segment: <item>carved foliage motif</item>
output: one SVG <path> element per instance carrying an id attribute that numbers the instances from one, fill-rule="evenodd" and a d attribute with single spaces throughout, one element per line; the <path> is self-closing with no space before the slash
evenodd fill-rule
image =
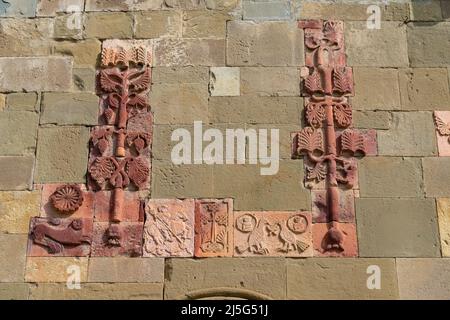
<path id="1" fill-rule="evenodd" d="M 434 119 L 436 127 L 436 136 L 439 156 L 450 156 L 450 111 L 434 111 Z"/>
<path id="2" fill-rule="evenodd" d="M 150 199 L 146 207 L 146 220 L 144 228 L 144 238 L 143 255 L 146 257 L 192 257 L 194 253 L 194 208 L 195 210 L 194 200 L 190 199 L 182 200 Z"/>
<path id="3" fill-rule="evenodd" d="M 232 255 L 232 214 L 233 210 L 232 205 L 232 201 L 228 199 L 221 200 L 213 199 L 208 200 L 197 200 L 195 204 L 195 256 L 201 257 L 230 256 Z"/>
<path id="4" fill-rule="evenodd" d="M 312 256 L 311 214 L 304 212 L 241 212 L 235 213 L 234 226 L 234 256 L 286 256 L 299 257 Z"/>

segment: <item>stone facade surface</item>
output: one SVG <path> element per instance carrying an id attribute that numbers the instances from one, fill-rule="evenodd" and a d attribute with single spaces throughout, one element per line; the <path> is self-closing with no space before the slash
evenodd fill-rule
<path id="1" fill-rule="evenodd" d="M 381 19 L 367 1 L 257 0 L 107 0 L 38 0 L 0 1 L 0 299 L 195 299 L 212 298 L 267 299 L 450 299 L 450 209 L 450 1 L 441 0 L 377 2 Z M 76 272 L 82 290 L 68 289 L 68 276 Z M 246 138 L 227 140 L 227 130 L 243 130 Z M 183 141 L 183 161 L 173 160 L 174 151 Z M 235 145 L 235 153 L 227 152 L 230 145 Z M 382 289 L 376 289 L 379 273 Z"/>

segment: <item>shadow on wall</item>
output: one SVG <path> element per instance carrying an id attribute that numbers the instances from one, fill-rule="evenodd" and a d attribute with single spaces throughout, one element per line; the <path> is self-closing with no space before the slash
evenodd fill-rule
<path id="1" fill-rule="evenodd" d="M 411 0 L 411 16 L 420 21 L 425 22 L 429 25 L 439 24 L 438 23 L 443 20 L 450 19 L 450 0 Z"/>

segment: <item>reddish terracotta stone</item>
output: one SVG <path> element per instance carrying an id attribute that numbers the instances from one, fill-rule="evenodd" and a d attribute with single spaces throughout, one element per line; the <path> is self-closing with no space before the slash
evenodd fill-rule
<path id="1" fill-rule="evenodd" d="M 358 256 L 358 247 L 356 229 L 356 225 L 352 223 L 336 223 L 337 227 L 342 233 L 342 241 L 341 245 L 343 250 L 337 249 L 326 249 L 331 243 L 328 236 L 328 232 L 332 226 L 332 223 L 314 223 L 312 228 L 313 236 L 314 256 L 319 257 L 354 257 Z"/>
<path id="2" fill-rule="evenodd" d="M 450 156 L 450 111 L 434 111 L 434 117 L 436 129 L 436 135 L 437 139 L 438 151 L 439 156 Z"/>
<path id="3" fill-rule="evenodd" d="M 175 199 L 150 199 L 146 206 L 146 221 L 144 227 L 144 234 L 143 257 L 192 257 L 194 254 L 194 218 L 195 204 L 193 199 L 187 199 L 183 200 Z"/>
<path id="4" fill-rule="evenodd" d="M 195 257 L 212 257 L 233 256 L 233 203 L 232 199 L 202 199 L 195 201 L 195 227 L 194 250 Z"/>
<path id="5" fill-rule="evenodd" d="M 51 200 L 52 194 L 60 187 L 65 185 L 63 184 L 42 184 L 41 207 L 41 217 L 56 218 L 85 218 L 92 219 L 94 214 L 94 209 L 93 200 L 94 194 L 86 190 L 85 186 L 80 184 L 76 185 L 83 191 L 83 201 L 80 207 L 76 211 L 66 213 L 62 212 L 55 208 Z"/>
<path id="6" fill-rule="evenodd" d="M 352 155 L 361 156 L 374 156 L 378 155 L 377 138 L 377 131 L 373 129 L 347 129 L 349 130 L 340 131 L 336 132 L 337 142 L 337 152 L 342 155 L 343 151 L 342 149 L 343 147 L 342 134 L 345 132 L 352 132 L 352 136 L 353 140 L 351 143 L 355 148 L 360 143 L 356 140 L 362 139 L 363 143 L 362 148 L 349 153 Z M 344 151 L 348 154 L 348 150 Z"/>
<path id="7" fill-rule="evenodd" d="M 123 222 L 119 224 L 104 222 L 95 222 L 94 225 L 93 239 L 92 243 L 91 256 L 103 257 L 126 256 L 133 257 L 142 256 L 142 247 L 143 223 L 135 222 Z"/>
<path id="8" fill-rule="evenodd" d="M 94 193 L 94 222 L 106 222 L 111 221 L 112 217 L 112 213 L 114 208 L 114 199 L 112 195 L 112 191 L 100 191 Z M 143 216 L 140 205 L 141 201 L 140 201 L 138 193 L 125 191 L 121 217 L 121 221 L 126 222 L 143 222 Z"/>
<path id="9" fill-rule="evenodd" d="M 312 196 L 312 214 L 314 223 L 326 223 L 328 220 L 328 211 L 327 190 L 312 190 L 311 194 Z M 338 222 L 342 222 L 351 223 L 355 222 L 354 197 L 354 190 L 339 190 L 339 218 Z"/>
<path id="10" fill-rule="evenodd" d="M 267 212 L 234 212 L 234 256 L 275 256 L 298 257 L 309 257 L 313 256 L 312 234 L 312 224 L 311 213 L 307 212 L 284 212 L 271 211 Z"/>
<path id="11" fill-rule="evenodd" d="M 68 219 L 46 218 L 36 218 L 31 218 L 30 227 L 30 231 L 28 245 L 28 256 L 63 256 L 67 257 L 71 256 L 75 257 L 86 256 L 90 255 L 90 250 L 92 239 L 93 227 L 93 223 L 92 219 Z"/>
<path id="12" fill-rule="evenodd" d="M 302 20 L 298 21 L 298 27 L 302 29 L 322 29 L 323 25 L 323 21 L 321 20 Z"/>

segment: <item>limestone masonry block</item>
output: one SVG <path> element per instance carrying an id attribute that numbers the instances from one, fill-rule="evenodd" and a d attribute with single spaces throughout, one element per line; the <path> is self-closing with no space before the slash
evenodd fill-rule
<path id="1" fill-rule="evenodd" d="M 129 11 L 152 10 L 156 10 L 161 9 L 162 5 L 164 1 L 160 0 L 146 0 L 134 1 L 112 0 L 105 1 L 103 0 L 86 0 L 85 11 Z"/>
<path id="2" fill-rule="evenodd" d="M 0 68 L 2 71 L 2 75 L 0 78 L 0 92 L 5 91 L 59 91 L 70 90 L 72 85 L 72 59 L 64 57 L 18 57 L 10 58 L 0 57 Z"/>
<path id="3" fill-rule="evenodd" d="M 450 97 L 447 70 L 444 68 L 415 68 L 413 69 L 404 69 L 399 71 L 400 88 L 402 104 L 402 110 L 450 110 Z"/>
<path id="4" fill-rule="evenodd" d="M 155 59 L 154 66 L 185 66 L 189 65 L 206 66 L 221 66 L 225 65 L 225 39 L 190 39 L 168 38 L 163 38 L 155 41 Z"/>
<path id="5" fill-rule="evenodd" d="M 399 84 L 398 83 L 398 73 L 397 69 L 383 68 L 366 68 L 359 67 L 353 68 L 353 72 L 355 85 L 355 97 L 350 99 L 353 107 L 357 110 L 398 110 L 401 108 Z"/>
<path id="6" fill-rule="evenodd" d="M 30 217 L 38 215 L 40 205 L 41 195 L 40 191 L 34 191 L 30 192 L 26 191 L 9 191 L 5 192 L 0 192 L 0 232 L 16 234 L 14 233 L 24 234 L 28 233 Z"/>
<path id="7" fill-rule="evenodd" d="M 240 96 L 240 69 L 232 67 L 210 67 L 210 76 L 209 89 L 211 96 Z"/>
<path id="8" fill-rule="evenodd" d="M 299 86 L 300 73 L 298 69 L 293 67 L 240 67 L 241 75 L 241 94 L 244 95 L 273 96 L 300 96 L 300 84 Z"/>
<path id="9" fill-rule="evenodd" d="M 79 268 L 80 282 L 87 282 L 88 258 L 57 257 L 28 257 L 26 265 L 25 282 L 31 282 L 58 283 L 62 282 L 66 285 L 67 280 L 69 267 L 74 266 Z"/>
<path id="10" fill-rule="evenodd" d="M 233 19 L 230 15 L 224 12 L 218 11 L 185 11 L 183 14 L 183 37 L 188 38 L 226 38 L 226 25 L 227 21 Z"/>
<path id="11" fill-rule="evenodd" d="M 24 190 L 31 189 L 34 163 L 34 156 L 30 155 L 25 156 L 0 156 L 0 190 Z"/>
<path id="12" fill-rule="evenodd" d="M 407 46 L 406 25 L 401 25 L 397 22 L 383 22 L 382 29 L 368 29 L 366 21 L 347 22 L 345 28 L 345 41 L 347 50 L 348 64 L 351 66 L 390 67 L 407 67 L 409 64 L 407 52 Z"/>
<path id="13" fill-rule="evenodd" d="M 267 21 L 271 20 L 275 21 L 280 20 L 290 20 L 292 15 L 291 5 L 289 1 L 282 0 L 256 1 L 245 0 L 242 2 L 243 10 L 243 20 Z"/>
<path id="14" fill-rule="evenodd" d="M 21 18 L 30 17 L 36 17 L 36 8 L 38 0 L 16 0 L 14 1 L 4 1 L 1 8 L 0 15 L 2 17 L 6 16 L 7 17 L 17 17 Z"/>
<path id="15" fill-rule="evenodd" d="M 4 57 L 7 56 L 11 57 L 16 56 L 41 56 L 49 55 L 51 52 L 51 38 L 53 37 L 54 25 L 54 20 L 46 18 L 34 19 L 19 19 L 1 18 L 0 23 L 0 56 Z M 8 77 L 10 82 L 13 78 Z"/>
<path id="16" fill-rule="evenodd" d="M 86 37 L 91 38 L 106 39 L 110 38 L 127 39 L 132 38 L 133 34 L 133 17 L 131 14 L 123 12 L 116 12 L 112 13 L 108 12 L 104 12 L 100 13 L 89 13 L 86 15 L 85 26 L 85 31 Z"/>
<path id="17" fill-rule="evenodd" d="M 424 181 L 425 189 L 425 193 L 427 197 L 445 197 L 450 196 L 450 191 L 447 187 L 446 181 L 450 178 L 450 157 L 430 157 L 428 158 L 423 158 L 422 160 Z"/>
<path id="18" fill-rule="evenodd" d="M 172 11 L 146 11 L 142 12 L 135 13 L 135 38 L 141 38 L 145 39 L 165 37 L 181 37 L 182 33 L 182 15 L 180 12 Z"/>
<path id="19" fill-rule="evenodd" d="M 35 152 L 39 115 L 33 112 L 19 111 L 5 111 L 0 113 L 0 126 L 2 133 L 0 136 L 0 155 L 15 155 L 30 154 Z"/>
<path id="20" fill-rule="evenodd" d="M 132 283 L 162 283 L 164 280 L 164 259 L 160 258 L 125 258 L 121 257 L 115 258 L 102 257 L 100 258 L 91 258 L 89 262 L 88 275 L 88 282 L 101 283 L 106 282 L 111 283 L 115 282 Z"/>
<path id="21" fill-rule="evenodd" d="M 161 300 L 163 297 L 163 283 L 82 283 L 82 290 L 72 290 L 68 288 L 66 283 L 37 283 L 31 286 L 29 300 L 58 300 L 63 299 L 72 300 L 76 299 L 81 300 L 129 300 L 133 299 L 140 300 Z"/>
<path id="22" fill-rule="evenodd" d="M 450 198 L 438 198 L 437 201 L 437 207 L 439 226 L 439 232 L 441 241 L 442 255 L 445 257 L 450 257 Z"/>
<path id="23" fill-rule="evenodd" d="M 45 93 L 42 98 L 41 109 L 42 114 L 40 120 L 40 124 L 74 125 L 96 125 L 98 122 L 98 111 L 99 107 L 98 98 L 94 93 Z"/>
<path id="24" fill-rule="evenodd" d="M 394 156 L 432 156 L 437 155 L 436 139 L 432 113 L 430 112 L 397 112 L 392 114 L 392 121 L 391 128 L 386 131 L 378 131 L 378 147 L 379 155 Z"/>
<path id="25" fill-rule="evenodd" d="M 246 294 L 260 295 L 277 299 L 282 299 L 286 297 L 286 274 L 284 271 L 286 267 L 286 259 L 280 258 L 263 257 L 256 258 L 252 257 L 242 258 L 232 258 L 208 259 L 178 259 L 176 258 L 168 260 L 167 265 L 168 270 L 164 294 L 166 299 L 171 299 L 188 298 L 197 291 L 207 289 L 214 296 L 223 296 L 223 288 L 229 288 L 228 293 L 237 298 L 249 297 Z"/>
<path id="26" fill-rule="evenodd" d="M 303 30 L 298 28 L 296 23 L 292 22 L 266 22 L 256 23 L 248 21 L 232 21 L 227 24 L 227 65 L 234 66 L 300 66 L 304 64 Z"/>
<path id="27" fill-rule="evenodd" d="M 359 176 L 360 196 L 364 198 L 381 197 L 391 198 L 404 197 L 423 197 L 424 193 L 422 186 L 423 182 L 422 183 L 421 163 L 420 159 L 415 158 L 393 157 L 370 157 L 362 159 L 358 166 L 359 170 Z"/>
<path id="28" fill-rule="evenodd" d="M 37 154 L 37 162 L 35 176 L 35 181 L 42 183 L 57 182 L 84 183 L 88 157 L 89 129 L 84 127 L 53 127 L 49 128 L 40 128 L 38 134 L 39 138 Z"/>
<path id="29" fill-rule="evenodd" d="M 359 248 L 360 256 L 365 257 L 441 257 L 436 208 L 434 199 L 399 199 L 377 198 L 370 199 L 364 198 L 360 198 L 356 200 L 356 208 Z"/>
<path id="30" fill-rule="evenodd" d="M 6 103 L 7 105 L 7 109 L 13 111 L 39 111 L 39 105 L 37 105 L 38 95 L 34 91 L 29 93 L 12 93 L 7 95 L 7 99 Z"/>
<path id="31" fill-rule="evenodd" d="M 84 8 L 84 0 L 38 0 L 37 9 L 37 16 L 55 16 L 59 13 L 66 12 L 78 12 L 78 11 L 82 12 Z"/>
<path id="32" fill-rule="evenodd" d="M 101 42 L 96 39 L 89 39 L 83 41 L 75 42 L 65 41 L 56 43 L 54 47 L 54 51 L 59 54 L 71 56 L 73 57 L 75 66 L 78 67 L 82 66 L 83 67 L 89 66 L 93 67 L 96 66 L 101 46 Z"/>
<path id="33" fill-rule="evenodd" d="M 0 270 L 0 282 L 24 282 L 24 277 L 26 254 L 26 235 L 10 234 L 6 234 L 0 233 L 0 260 L 2 267 Z"/>
<path id="34" fill-rule="evenodd" d="M 397 259 L 396 261 L 400 299 L 419 300 L 426 300 L 430 299 L 437 300 L 446 300 L 450 299 L 450 278 L 447 276 L 450 270 L 450 259 Z"/>
<path id="35" fill-rule="evenodd" d="M 287 260 L 287 298 L 290 299 L 360 299 L 398 299 L 397 275 L 394 259 L 360 259 L 339 258 L 321 259 L 291 259 Z M 370 290 L 367 288 L 368 268 L 375 265 L 379 267 L 381 272 L 381 290 Z"/>

